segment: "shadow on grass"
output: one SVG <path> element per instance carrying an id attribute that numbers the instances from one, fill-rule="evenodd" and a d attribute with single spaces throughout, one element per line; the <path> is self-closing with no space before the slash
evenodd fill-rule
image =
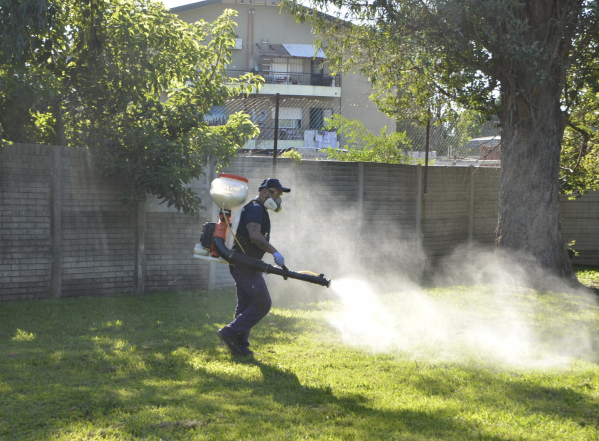
<path id="1" fill-rule="evenodd" d="M 0 439 L 40 439 L 80 430 L 93 435 L 112 433 L 118 437 L 190 438 L 195 431 L 213 439 L 268 438 L 290 439 L 299 434 L 314 438 L 326 433 L 342 439 L 382 439 L 394 436 L 418 439 L 467 439 L 500 440 L 506 439 L 473 422 L 455 418 L 455 412 L 441 408 L 382 410 L 368 396 L 339 392 L 329 386 L 303 384 L 295 373 L 278 365 L 275 355 L 262 359 L 234 359 L 218 346 L 215 331 L 230 319 L 236 301 L 231 289 L 213 293 L 178 293 L 152 296 L 18 303 L 0 310 Z M 559 391 L 520 384 L 502 384 L 507 390 L 506 398 L 515 403 L 533 405 L 537 411 L 566 418 L 573 417 L 568 409 L 582 402 L 583 396 L 572 391 Z M 298 335 L 306 324 L 296 317 L 270 316 L 256 333 L 264 346 L 281 343 L 281 334 Z M 430 381 L 415 385 L 425 394 L 452 394 L 447 384 Z M 491 397 L 480 391 L 479 404 L 492 407 Z M 482 378 L 483 372 L 475 371 L 483 384 L 498 382 L 496 378 Z M 589 412 L 598 412 L 596 403 L 584 403 Z"/>
<path id="2" fill-rule="evenodd" d="M 468 402 L 477 408 L 484 409 L 494 409 L 501 413 L 505 409 L 506 401 L 497 401 L 500 396 L 508 400 L 512 408 L 520 407 L 522 411 L 530 415 L 537 414 L 543 414 L 553 418 L 557 417 L 571 420 L 582 427 L 589 425 L 599 428 L 599 403 L 581 391 L 573 389 L 591 387 L 589 383 L 581 382 L 579 379 L 577 384 L 572 384 L 567 387 L 562 386 L 550 387 L 532 384 L 528 378 L 522 374 L 505 372 L 498 373 L 484 369 L 476 369 L 461 367 L 460 371 L 461 380 L 457 381 L 449 376 L 445 378 L 424 374 L 412 384 L 424 394 L 433 397 L 452 398 L 456 393 L 468 396 Z M 475 384 L 477 387 L 468 389 L 468 384 Z M 433 369 L 445 369 L 438 366 L 433 366 Z"/>
<path id="3" fill-rule="evenodd" d="M 21 390 L 16 397 L 7 397 L 0 404 L 3 411 L 2 439 L 40 439 L 55 434 L 73 434 L 83 427 L 89 435 L 113 430 L 121 437 L 146 438 L 150 436 L 175 439 L 199 431 L 219 439 L 255 438 L 260 439 L 287 439 L 289 428 L 304 426 L 291 432 L 315 438 L 319 433 L 329 433 L 344 439 L 382 439 L 394 434 L 407 434 L 456 439 L 472 436 L 485 440 L 502 440 L 506 438 L 486 434 L 474 425 L 453 419 L 450 412 L 429 410 L 425 411 L 404 410 L 384 411 L 371 409 L 367 399 L 360 395 L 336 397 L 330 387 L 304 387 L 296 375 L 275 365 L 254 360 L 238 362 L 248 368 L 257 368 L 261 375 L 256 378 L 245 378 L 200 367 L 190 374 L 186 363 L 174 356 L 163 365 L 150 366 L 142 376 L 130 372 L 108 371 L 99 380 L 97 370 L 79 365 L 77 371 L 70 371 L 67 377 L 55 378 L 54 383 L 38 385 L 42 389 L 18 384 L 33 380 L 28 368 L 22 373 L 18 367 L 3 369 L 3 373 L 8 372 L 8 383 Z M 230 365 L 229 356 L 222 353 L 211 356 L 209 362 L 220 361 Z"/>

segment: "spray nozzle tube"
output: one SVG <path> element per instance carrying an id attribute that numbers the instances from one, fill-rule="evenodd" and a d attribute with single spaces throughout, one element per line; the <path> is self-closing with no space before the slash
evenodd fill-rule
<path id="1" fill-rule="evenodd" d="M 330 287 L 331 280 L 324 277 L 324 274 L 317 275 L 309 272 L 296 272 L 288 270 L 286 266 L 281 268 L 266 263 L 261 260 L 249 257 L 237 251 L 228 249 L 225 245 L 222 238 L 214 237 L 214 247 L 219 256 L 231 264 L 240 264 L 259 272 L 267 273 L 282 276 L 286 280 L 290 278 L 316 284 L 323 286 Z"/>

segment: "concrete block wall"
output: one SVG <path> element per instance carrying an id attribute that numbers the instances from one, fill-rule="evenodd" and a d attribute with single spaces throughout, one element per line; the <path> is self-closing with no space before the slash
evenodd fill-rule
<path id="1" fill-rule="evenodd" d="M 573 258 L 573 263 L 584 265 L 599 265 L 599 191 L 594 191 L 574 200 L 569 200 L 567 196 L 560 195 L 560 218 L 564 240 L 568 243 L 574 240 L 575 244 L 571 247 L 579 254 Z"/>
<path id="2" fill-rule="evenodd" d="M 471 191 L 473 195 L 473 204 L 472 208 L 473 213 L 472 238 L 475 243 L 493 245 L 495 240 L 495 231 L 497 226 L 500 184 L 500 169 L 489 169 L 477 168 L 472 170 L 473 186 Z"/>
<path id="3" fill-rule="evenodd" d="M 60 297 L 75 297 L 85 295 L 110 295 L 134 291 L 134 276 L 136 233 L 136 213 L 131 211 L 120 202 L 121 187 L 117 181 L 103 178 L 93 169 L 90 155 L 86 149 L 60 148 L 61 152 L 61 237 L 60 241 L 61 277 Z"/>
<path id="4" fill-rule="evenodd" d="M 413 240 L 416 219 L 417 177 L 417 167 L 406 165 L 381 164 L 367 163 L 364 166 L 364 173 L 362 217 L 363 226 L 368 225 L 366 229 L 362 228 L 361 234 L 367 238 L 371 235 L 378 236 L 378 232 L 392 227 L 395 234 L 399 234 L 410 240 Z"/>
<path id="5" fill-rule="evenodd" d="M 469 210 L 469 201 L 470 169 L 463 167 L 429 167 L 426 193 L 423 194 L 422 203 L 422 245 L 424 253 L 429 257 L 435 259 L 451 254 L 455 248 L 468 242 Z"/>
<path id="6" fill-rule="evenodd" d="M 102 178 L 93 167 L 87 149 L 32 145 L 11 145 L 0 152 L 0 300 L 155 292 L 173 289 L 214 289 L 234 285 L 227 266 L 207 263 L 192 257 L 194 245 L 199 242 L 202 225 L 208 220 L 216 221 L 218 210 L 209 197 L 210 182 L 216 175 L 213 165 L 207 168 L 205 177 L 191 184 L 206 206 L 197 218 L 178 213 L 152 197 L 135 212 L 120 203 L 121 185 L 114 180 Z M 324 272 L 330 277 L 353 270 L 373 271 L 415 267 L 426 259 L 434 261 L 453 252 L 456 246 L 467 243 L 493 246 L 497 219 L 500 170 L 494 169 L 429 166 L 426 193 L 424 189 L 424 167 L 420 166 L 304 160 L 300 165 L 290 159 L 278 159 L 276 176 L 293 191 L 283 197 L 283 212 L 271 214 L 273 243 L 286 257 L 290 268 Z M 564 237 L 567 241 L 576 240 L 574 263 L 599 265 L 599 191 L 573 201 L 561 197 L 560 212 Z M 272 158 L 243 157 L 234 159 L 222 170 L 249 178 L 249 197 L 255 197 L 261 180 L 272 175 Z M 266 254 L 265 260 L 272 263 L 272 256 Z"/>
<path id="7" fill-rule="evenodd" d="M 52 179 L 48 165 L 51 159 L 51 149 L 45 146 L 31 145 L 6 146 L 0 153 L 0 300 L 12 300 L 50 297 L 51 286 L 52 251 L 51 228 L 51 183 Z"/>
<path id="8" fill-rule="evenodd" d="M 295 193 L 292 186 L 288 206 L 292 209 L 287 213 L 289 221 L 281 217 L 281 224 L 286 221 L 291 223 L 287 229 L 291 231 L 288 237 L 284 236 L 280 242 L 283 253 L 287 258 L 289 267 L 299 270 L 307 270 L 332 276 L 354 262 L 357 257 L 356 237 L 358 225 L 358 164 L 323 161 L 306 161 L 299 165 L 295 164 L 295 174 L 289 185 L 295 185 Z"/>
<path id="9" fill-rule="evenodd" d="M 201 230 L 200 221 L 192 217 L 177 213 L 165 213 L 147 212 L 145 259 L 145 292 L 151 292 L 162 291 L 166 289 L 207 289 L 209 281 L 208 264 L 192 257 L 194 245 L 199 242 Z"/>
<path id="10" fill-rule="evenodd" d="M 135 292 L 140 293 L 180 288 L 189 289 L 208 289 L 208 265 L 192 260 L 193 246 L 199 238 L 199 220 L 177 213 L 164 213 L 149 204 L 143 204 L 143 210 L 131 211 L 121 203 L 120 195 L 122 188 L 118 181 L 104 178 L 94 169 L 88 149 L 16 144 L 5 148 L 0 153 L 0 300 L 37 299 L 50 297 L 61 298 L 91 295 L 110 295 Z M 143 226 L 139 221 L 140 211 L 145 216 Z"/>
<path id="11" fill-rule="evenodd" d="M 405 271 L 419 265 L 418 240 L 420 235 L 418 211 L 421 207 L 417 202 L 419 188 L 418 181 L 420 174 L 417 166 L 366 163 L 357 165 L 364 170 L 361 174 L 362 182 L 358 197 L 362 200 L 359 209 L 359 233 L 358 237 L 360 254 L 359 267 L 366 271 L 384 273 L 398 269 Z"/>

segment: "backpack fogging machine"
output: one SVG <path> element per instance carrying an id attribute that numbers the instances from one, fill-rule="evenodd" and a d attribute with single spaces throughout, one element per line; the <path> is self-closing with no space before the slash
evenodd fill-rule
<path id="1" fill-rule="evenodd" d="M 290 278 L 329 287 L 332 280 L 324 278 L 324 274 L 318 274 L 307 271 L 292 271 L 284 266 L 280 267 L 271 265 L 258 259 L 250 257 L 237 250 L 230 249 L 236 239 L 235 235 L 239 222 L 242 210 L 240 209 L 235 212 L 235 208 L 240 208 L 245 201 L 248 193 L 247 180 L 243 177 L 231 174 L 221 173 L 218 178 L 212 181 L 210 189 L 210 196 L 220 209 L 218 222 L 208 222 L 204 224 L 200 240 L 200 244 L 196 244 L 193 257 L 211 262 L 244 266 L 258 272 L 281 276 L 286 280 Z M 231 236 L 227 236 L 230 231 Z"/>

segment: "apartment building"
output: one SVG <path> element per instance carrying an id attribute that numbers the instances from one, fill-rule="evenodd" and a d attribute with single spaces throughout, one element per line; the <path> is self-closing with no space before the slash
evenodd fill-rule
<path id="1" fill-rule="evenodd" d="M 377 110 L 373 103 L 369 100 L 370 84 L 359 74 L 341 75 L 331 73 L 324 51 L 314 48 L 315 35 L 310 23 L 298 23 L 292 15 L 281 9 L 280 2 L 275 0 L 204 0 L 170 9 L 183 21 L 191 23 L 199 20 L 214 21 L 227 9 L 237 10 L 236 45 L 232 55 L 232 62 L 228 68 L 231 79 L 251 71 L 265 78 L 265 84 L 257 93 L 248 98 L 241 98 L 236 102 L 227 103 L 226 108 L 213 108 L 209 117 L 211 123 L 218 124 L 225 120 L 228 113 L 241 110 L 248 112 L 261 129 L 261 135 L 247 144 L 245 148 L 272 148 L 274 136 L 275 118 L 275 96 L 279 95 L 278 148 L 314 148 L 338 145 L 334 133 L 327 133 L 324 126 L 324 119 L 338 112 L 346 117 L 360 119 L 371 132 L 379 134 L 384 125 L 389 132 L 395 130 L 395 121 Z"/>

